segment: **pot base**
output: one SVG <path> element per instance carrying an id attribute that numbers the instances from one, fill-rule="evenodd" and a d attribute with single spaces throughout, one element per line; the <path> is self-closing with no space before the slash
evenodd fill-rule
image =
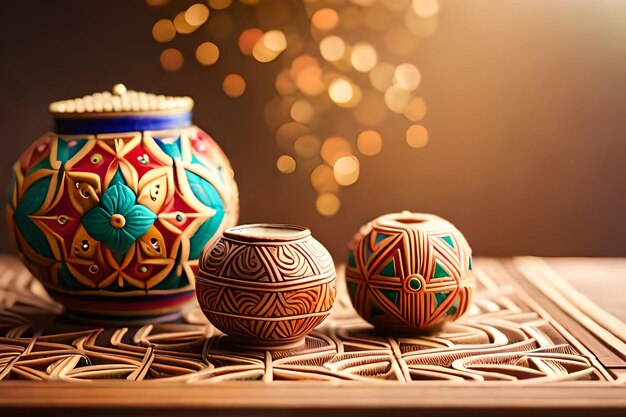
<path id="1" fill-rule="evenodd" d="M 156 324 L 158 323 L 179 321 L 188 309 L 188 307 L 179 311 L 163 315 L 131 316 L 116 316 L 92 314 L 79 311 L 66 310 L 61 317 L 65 317 L 69 320 L 82 324 L 86 324 L 110 327 L 124 327 L 136 325 Z"/>
<path id="2" fill-rule="evenodd" d="M 90 294 L 83 295 L 78 292 L 73 294 L 57 291 L 53 288 L 46 288 L 50 296 L 65 307 L 64 315 L 73 321 L 81 323 L 116 326 L 150 324 L 177 320 L 194 305 L 194 291 L 188 291 L 172 294 L 152 294 L 136 296 L 118 296 Z"/>

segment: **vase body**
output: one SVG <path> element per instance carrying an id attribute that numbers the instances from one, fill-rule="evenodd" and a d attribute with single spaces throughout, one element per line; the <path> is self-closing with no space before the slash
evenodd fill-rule
<path id="1" fill-rule="evenodd" d="M 202 258 L 197 279 L 197 296 L 203 311 L 211 323 L 228 335 L 237 343 L 252 347 L 266 348 L 292 346 L 304 341 L 304 336 L 323 321 L 328 316 L 336 295 L 335 280 L 336 275 L 332 258 L 326 249 L 312 237 L 308 229 L 290 225 L 246 225 L 227 230 L 214 246 L 207 249 Z"/>
<path id="2" fill-rule="evenodd" d="M 163 130 L 115 131 L 129 127 L 154 127 L 163 122 L 145 124 L 145 117 L 132 122 L 117 123 L 118 115 L 113 114 L 106 117 L 57 120 L 62 132 L 46 134 L 27 149 L 14 166 L 7 209 L 9 229 L 23 260 L 29 269 L 44 285 L 52 297 L 63 304 L 69 314 L 81 320 L 96 321 L 101 320 L 142 321 L 166 318 L 179 314 L 194 297 L 194 279 L 202 249 L 224 229 L 236 224 L 238 213 L 238 193 L 229 161 L 215 142 L 202 130 L 192 125 Z M 95 133 L 78 133 L 83 128 Z"/>
<path id="3" fill-rule="evenodd" d="M 348 245 L 349 253 L 346 271 L 347 287 L 354 307 L 363 318 L 378 328 L 399 332 L 431 328 L 450 320 L 455 320 L 466 312 L 471 302 L 473 280 L 471 250 L 464 236 L 451 223 L 435 215 L 404 212 L 379 217 L 362 228 Z"/>

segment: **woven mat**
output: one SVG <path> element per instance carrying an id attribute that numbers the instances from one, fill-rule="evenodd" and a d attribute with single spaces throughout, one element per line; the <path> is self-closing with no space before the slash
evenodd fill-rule
<path id="1" fill-rule="evenodd" d="M 307 338 L 305 346 L 285 351 L 251 351 L 231 346 L 227 337 L 210 325 L 197 307 L 186 314 L 182 320 L 175 322 L 124 327 L 100 327 L 73 323 L 62 316 L 62 307 L 49 298 L 42 286 L 31 276 L 16 258 L 0 255 L 0 380 L 67 381 L 77 383 L 91 380 L 122 379 L 146 383 L 175 382 L 195 384 L 220 381 L 257 380 L 265 382 L 315 380 L 342 380 L 394 384 L 425 380 L 508 381 L 523 380 L 533 383 L 568 380 L 611 380 L 615 379 L 582 344 L 534 302 L 497 261 L 478 259 L 475 266 L 477 281 L 475 301 L 469 315 L 436 331 L 408 337 L 393 337 L 375 332 L 372 327 L 359 318 L 351 307 L 340 267 L 338 299 L 331 316 Z"/>

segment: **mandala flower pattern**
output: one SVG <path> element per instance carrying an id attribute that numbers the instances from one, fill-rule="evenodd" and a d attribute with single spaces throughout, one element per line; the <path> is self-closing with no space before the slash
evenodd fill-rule
<path id="1" fill-rule="evenodd" d="M 218 145 L 207 134 L 196 127 L 175 130 L 72 136 L 49 133 L 38 140 L 26 151 L 14 166 L 7 210 L 11 235 L 31 272 L 42 281 L 52 296 L 74 311 L 125 314 L 165 313 L 177 310 L 182 302 L 192 300 L 194 295 L 194 279 L 201 250 L 223 229 L 236 224 L 238 213 L 238 194 L 230 164 Z"/>
<path id="2" fill-rule="evenodd" d="M 140 204 L 135 204 L 136 197 L 130 188 L 122 184 L 116 184 L 109 187 L 103 195 L 99 206 L 94 207 L 82 217 L 82 222 L 91 236 L 107 245 L 114 253 L 123 255 L 137 239 L 147 233 L 158 217 L 146 207 Z"/>

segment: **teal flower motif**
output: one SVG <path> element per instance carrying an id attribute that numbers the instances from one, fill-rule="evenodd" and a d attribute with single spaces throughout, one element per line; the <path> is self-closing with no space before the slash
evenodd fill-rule
<path id="1" fill-rule="evenodd" d="M 92 237 L 107 245 L 117 257 L 122 256 L 132 246 L 134 242 L 151 228 L 157 217 L 151 210 L 144 206 L 136 203 L 136 195 L 128 186 L 121 184 L 114 184 L 109 187 L 101 197 L 100 204 L 87 212 L 82 219 L 83 224 Z"/>

